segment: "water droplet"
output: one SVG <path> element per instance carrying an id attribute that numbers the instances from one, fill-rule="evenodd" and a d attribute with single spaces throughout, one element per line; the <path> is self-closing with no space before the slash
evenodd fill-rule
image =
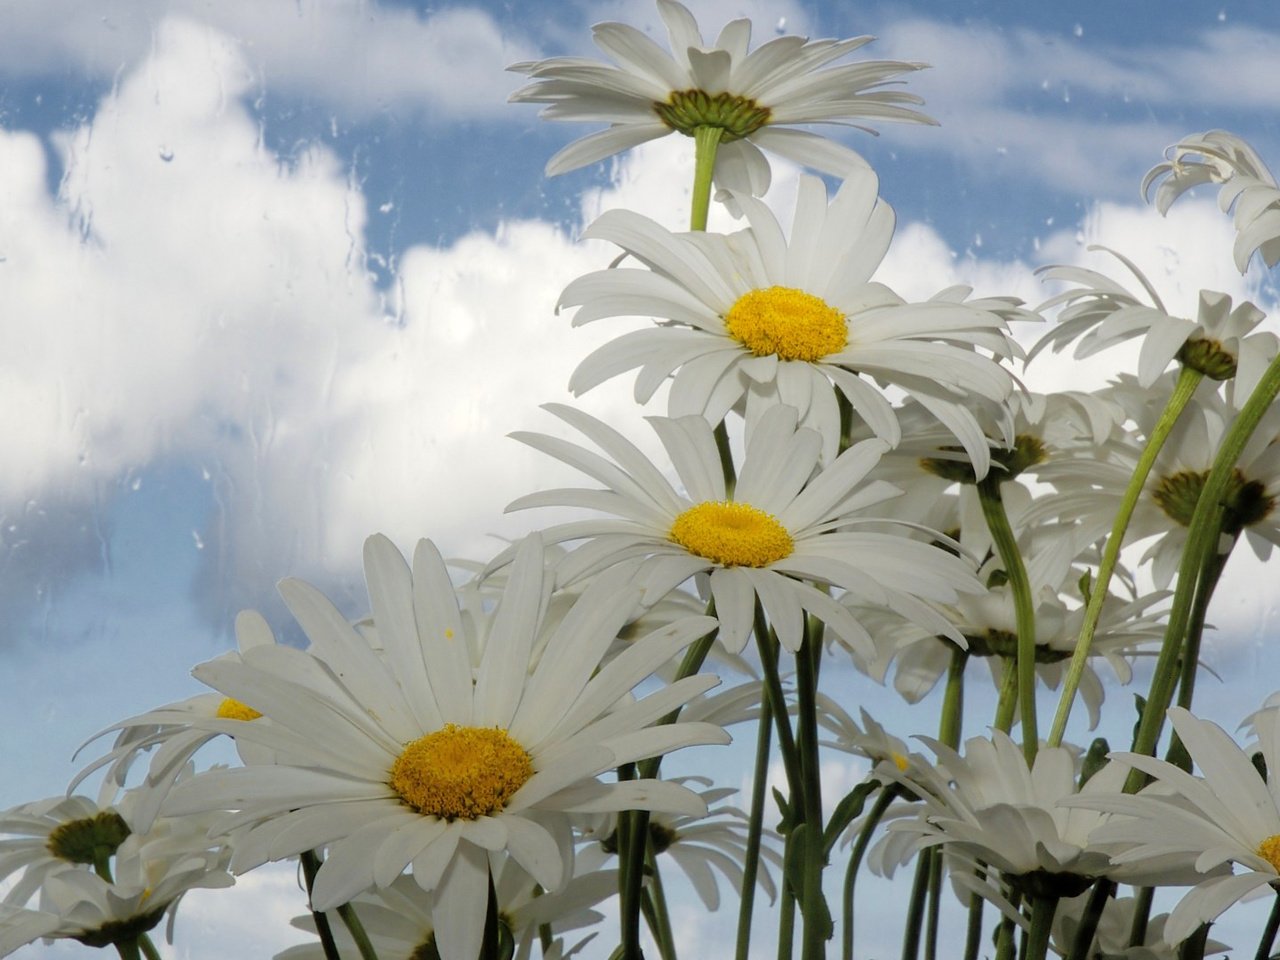
<path id="1" fill-rule="evenodd" d="M 787 25 L 787 18 L 784 16 L 778 19 L 775 29 L 779 34 L 785 32 Z"/>
<path id="2" fill-rule="evenodd" d="M 1053 226 L 1055 218 L 1051 216 L 1046 218 L 1045 222 L 1046 226 Z"/>
<path id="3" fill-rule="evenodd" d="M 1084 33 L 1084 29 L 1081 23 L 1076 23 L 1073 28 L 1073 35 L 1078 38 L 1082 37 Z"/>
<path id="4" fill-rule="evenodd" d="M 385 214 L 394 209 L 395 204 L 390 201 L 382 203 L 379 207 L 379 212 Z"/>
<path id="5" fill-rule="evenodd" d="M 995 151 L 998 156 L 1007 156 L 1008 152 L 1008 148 L 1003 146 L 998 146 Z"/>
<path id="6" fill-rule="evenodd" d="M 1217 18 L 1219 22 L 1226 22 L 1227 16 L 1225 9 L 1221 9 L 1217 14 Z"/>
<path id="7" fill-rule="evenodd" d="M 162 161 L 167 163 L 172 161 L 174 157 L 174 153 L 173 150 L 166 146 L 161 146 L 159 150 L 159 156 Z"/>
<path id="8" fill-rule="evenodd" d="M 130 485 L 131 490 L 136 492 L 140 489 L 142 482 L 141 477 L 136 477 Z"/>
<path id="9" fill-rule="evenodd" d="M 204 543 L 197 530 L 191 530 L 194 544 L 197 550 L 204 550 Z"/>

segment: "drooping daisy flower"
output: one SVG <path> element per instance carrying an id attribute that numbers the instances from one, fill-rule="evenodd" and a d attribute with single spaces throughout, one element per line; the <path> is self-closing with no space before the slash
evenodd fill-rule
<path id="1" fill-rule="evenodd" d="M 227 872 L 229 853 L 222 836 L 212 829 L 210 816 L 162 819 L 149 834 L 132 834 L 123 839 L 113 852 L 111 867 L 113 878 L 110 882 L 88 868 L 69 869 L 45 874 L 39 889 L 38 909 L 0 909 L 0 957 L 37 938 L 74 939 L 89 946 L 101 947 L 133 941 L 159 924 L 166 915 L 172 916 L 183 896 L 192 889 L 228 887 L 235 882 Z"/>
<path id="2" fill-rule="evenodd" d="M 840 433 L 840 417 L 833 384 L 876 435 L 896 445 L 901 434 L 892 406 L 872 381 L 898 386 L 921 403 L 959 439 L 981 477 L 987 472 L 988 452 L 982 429 L 967 408 L 973 395 L 1001 402 L 1013 389 L 1012 376 L 978 346 L 998 357 L 1019 356 L 1019 348 L 1006 334 L 1006 319 L 1022 315 L 1015 300 L 995 299 L 968 301 L 966 288 L 950 289 L 923 303 L 907 303 L 872 277 L 891 241 L 895 214 L 877 195 L 878 180 L 869 169 L 851 172 L 828 207 L 825 186 L 817 177 L 802 177 L 790 240 L 768 207 L 751 197 L 735 195 L 751 227 L 735 234 L 675 234 L 635 211 L 608 210 L 583 235 L 617 243 L 647 269 L 617 268 L 590 273 L 572 282 L 561 296 L 561 306 L 578 306 L 574 325 L 612 316 L 649 316 L 669 322 L 625 334 L 591 353 L 576 370 L 569 385 L 576 394 L 637 366 L 636 399 L 644 403 L 671 376 L 669 412 L 672 416 L 699 414 L 716 424 L 736 405 L 744 404 L 748 435 L 764 410 L 780 402 L 797 407 L 804 423 L 821 433 L 826 460 L 834 456 Z"/>
<path id="3" fill-rule="evenodd" d="M 1043 278 L 1076 284 L 1039 305 L 1038 312 L 1062 305 L 1056 324 L 1029 352 L 1029 360 L 1049 345 L 1056 353 L 1079 338 L 1074 354 L 1079 359 L 1135 337 L 1143 337 L 1139 358 L 1138 381 L 1142 387 L 1151 387 L 1174 359 L 1214 380 L 1235 380 L 1235 394 L 1243 404 L 1275 354 L 1280 342 L 1273 332 L 1252 332 L 1265 317 L 1264 312 L 1247 300 L 1233 307 L 1230 295 L 1202 289 L 1195 320 L 1170 315 L 1149 279 L 1131 261 L 1110 249 L 1094 246 L 1090 250 L 1104 250 L 1117 258 L 1133 273 L 1145 292 L 1146 300 L 1100 272 L 1080 267 L 1054 266 L 1041 268 Z"/>
<path id="4" fill-rule="evenodd" d="M 712 428 L 702 416 L 648 419 L 670 457 L 684 490 L 679 492 L 637 448 L 610 426 L 570 407 L 551 404 L 545 408 L 574 427 L 613 459 L 543 434 L 520 432 L 512 436 L 583 471 L 608 489 L 553 489 L 519 498 L 507 510 L 556 505 L 600 511 L 614 516 L 557 524 L 542 532 L 551 541 L 586 540 L 557 567 L 561 583 L 569 583 L 621 563 L 639 564 L 636 581 L 644 586 L 646 603 L 655 601 L 687 580 L 703 575 L 705 591 L 715 600 L 722 640 L 730 652 L 741 652 L 752 629 L 755 600 L 763 606 L 784 647 L 794 652 L 802 643 L 806 610 L 824 622 L 844 642 L 869 650 L 869 639 L 853 613 L 806 581 L 828 584 L 871 603 L 890 605 L 937 632 L 955 632 L 928 603 L 954 600 L 960 592 L 980 590 L 969 565 L 933 546 L 886 533 L 843 530 L 852 512 L 896 493 L 890 485 L 860 483 L 887 446 L 873 439 L 854 445 L 824 469 L 818 470 L 820 438 L 814 431 L 797 427 L 797 410 L 783 404 L 766 410 L 748 443 L 732 499 L 727 494 Z"/>
<path id="5" fill-rule="evenodd" d="M 885 120 L 934 123 L 910 106 L 923 102 L 916 95 L 883 88 L 900 75 L 922 69 L 925 64 L 894 61 L 868 61 L 828 66 L 870 41 L 872 37 L 812 41 L 796 36 L 777 37 L 749 53 L 752 23 L 744 18 L 725 25 L 714 45 L 708 48 L 690 11 L 675 0 L 658 0 L 658 9 L 670 35 L 670 54 L 639 30 L 617 22 L 594 25 L 593 40 L 614 64 L 569 57 L 517 63 L 508 68 L 532 79 L 511 96 L 511 101 L 551 104 L 540 115 L 551 120 L 609 122 L 610 127 L 568 145 L 547 162 L 547 175 L 564 173 L 676 131 L 692 137 L 699 126 L 722 130 L 715 171 L 716 183 L 760 195 L 769 187 L 770 171 L 760 147 L 837 177 L 866 162 L 851 149 L 790 125 Z"/>
<path id="6" fill-rule="evenodd" d="M 747 814 L 739 808 L 722 802 L 736 794 L 736 789 L 714 787 L 711 780 L 703 777 L 682 777 L 677 782 L 702 786 L 698 793 L 710 809 L 705 817 L 655 815 L 649 819 L 650 842 L 660 865 L 670 860 L 683 872 L 706 908 L 711 911 L 719 909 L 721 898 L 716 873 L 722 874 L 741 896 L 744 877 L 743 866 L 747 844 Z M 584 864 L 596 867 L 609 863 L 617 851 L 617 815 L 601 815 L 592 819 L 584 831 L 586 839 L 595 841 L 579 854 Z M 782 870 L 781 854 L 771 845 L 781 839 L 774 831 L 765 830 L 759 853 L 762 859 L 755 882 L 773 903 L 778 892 L 768 866 Z"/>
<path id="7" fill-rule="evenodd" d="M 483 611 L 489 622 L 479 668 L 473 671 L 470 641 L 445 564 L 430 541 L 420 541 L 411 568 L 388 539 L 376 535 L 366 542 L 365 570 L 380 653 L 316 589 L 298 581 L 284 581 L 280 591 L 312 643 L 307 653 L 279 645 L 246 650 L 241 661 L 213 661 L 196 668 L 196 677 L 265 715 L 271 724 L 201 719 L 195 725 L 247 739 L 277 751 L 277 763 L 199 774 L 174 789 L 165 808 L 176 812 L 231 810 L 224 826 L 238 831 L 232 868 L 238 872 L 319 847 L 328 847 L 311 895 L 314 909 L 330 910 L 374 886 L 386 887 L 411 866 L 415 882 L 436 895 L 431 918 L 444 960 L 470 960 L 481 950 L 491 859 L 506 851 L 547 890 L 558 890 L 573 874 L 568 814 L 583 811 L 650 809 L 695 814 L 706 810 L 699 797 L 677 784 L 648 780 L 601 784 L 595 776 L 616 766 L 695 744 L 728 742 L 724 731 L 705 723 L 650 724 L 718 682 L 715 677 L 693 676 L 635 701 L 629 693 L 658 666 L 715 625 L 709 617 L 684 619 L 642 640 L 597 672 L 601 656 L 633 611 L 639 591 L 626 585 L 624 572 L 597 577 L 548 638 L 535 668 L 528 667 L 553 586 L 536 534 L 521 543 L 497 609 Z"/>
<path id="8" fill-rule="evenodd" d="M 1099 840 L 1127 844 L 1130 848 L 1114 857 L 1116 863 L 1137 866 L 1175 854 L 1195 859 L 1195 869 L 1207 876 L 1175 905 L 1163 932 L 1169 944 L 1181 943 L 1203 923 L 1212 922 L 1235 902 L 1260 887 L 1280 882 L 1280 780 L 1280 713 L 1273 712 L 1259 725 L 1260 747 L 1269 774 L 1264 779 L 1248 754 L 1220 727 L 1177 706 L 1167 711 L 1171 723 L 1202 776 L 1195 776 L 1165 761 L 1132 753 L 1113 754 L 1114 764 L 1137 768 L 1158 782 L 1136 795 L 1091 796 L 1075 802 L 1115 815 L 1096 835 Z M 1238 872 L 1210 872 L 1232 863 Z"/>
<path id="9" fill-rule="evenodd" d="M 84 795 L 55 797 L 20 805 L 0 814 L 0 881 L 20 871 L 21 875 L 5 894 L 5 901 L 12 904 L 24 904 L 40 889 L 48 877 L 67 869 L 91 869 L 97 866 L 106 866 L 124 840 L 134 831 L 117 808 L 102 805 Z"/>
<path id="10" fill-rule="evenodd" d="M 1233 250 L 1236 267 L 1244 274 L 1253 253 L 1257 250 L 1268 267 L 1274 267 L 1280 260 L 1280 187 L 1256 151 L 1244 140 L 1226 131 L 1215 130 L 1188 136 L 1166 150 L 1167 160 L 1153 167 L 1145 176 L 1142 185 L 1143 196 L 1148 196 L 1153 185 L 1159 182 L 1155 197 L 1156 207 L 1163 215 L 1178 197 L 1194 186 L 1206 183 L 1220 183 L 1219 204 L 1224 213 L 1234 208 L 1233 220 L 1238 234 Z"/>
<path id="11" fill-rule="evenodd" d="M 1149 562 L 1156 587 L 1167 588 L 1176 572 L 1191 518 L 1218 448 L 1236 412 L 1208 383 L 1202 385 L 1181 415 L 1157 457 L 1132 516 L 1126 536 L 1127 543 L 1155 537 L 1140 560 Z M 1110 392 L 1130 410 L 1138 428 L 1100 448 L 1096 457 L 1067 457 L 1045 467 L 1039 475 L 1058 489 L 1038 499 L 1027 513 L 1028 522 L 1039 523 L 1053 517 L 1078 523 L 1082 541 L 1099 540 L 1109 529 L 1170 386 L 1167 378 L 1154 391 L 1143 390 L 1130 378 L 1122 378 Z M 1247 441 L 1227 489 L 1224 528 L 1227 548 L 1242 534 L 1262 560 L 1269 556 L 1272 546 L 1280 542 L 1280 514 L 1275 509 L 1280 493 L 1280 408 L 1272 407 Z"/>

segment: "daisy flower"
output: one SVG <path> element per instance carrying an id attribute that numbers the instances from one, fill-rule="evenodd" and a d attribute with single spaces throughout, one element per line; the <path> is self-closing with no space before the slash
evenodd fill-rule
<path id="1" fill-rule="evenodd" d="M 142 755 L 154 750 L 144 782 L 130 791 L 130 821 L 136 831 L 147 831 L 176 780 L 188 771 L 188 766 L 195 754 L 222 734 L 192 726 L 194 720 L 218 718 L 248 722 L 258 720 L 261 714 L 239 702 L 215 693 L 202 694 L 125 719 L 94 735 L 80 749 L 112 731 L 119 731 L 110 750 L 78 773 L 67 790 L 72 791 L 88 776 L 105 767 L 104 792 L 124 788 L 132 764 Z M 225 658 L 237 660 L 246 649 L 275 644 L 274 635 L 263 617 L 255 611 L 241 611 L 235 622 L 238 651 L 226 654 Z M 236 741 L 244 762 L 270 762 L 270 752 Z"/>
<path id="2" fill-rule="evenodd" d="M 796 36 L 780 36 L 749 52 L 752 24 L 744 18 L 725 25 L 713 46 L 706 45 L 691 11 L 674 0 L 658 0 L 658 9 L 670 37 L 670 54 L 639 30 L 617 22 L 594 25 L 593 41 L 614 63 L 602 63 L 572 56 L 517 63 L 508 68 L 531 79 L 511 96 L 511 102 L 549 103 L 540 115 L 549 120 L 608 122 L 610 127 L 574 142 L 553 156 L 545 168 L 548 176 L 567 172 L 676 131 L 691 137 L 700 126 L 722 130 L 714 175 L 719 184 L 761 194 L 768 188 L 771 173 L 760 147 L 825 173 L 842 176 L 852 167 L 867 165 L 857 153 L 835 142 L 789 126 L 810 123 L 854 124 L 866 120 L 895 120 L 931 124 L 935 122 L 910 107 L 923 102 L 915 94 L 882 89 L 900 75 L 922 69 L 925 64 L 894 61 L 865 61 L 829 66 L 870 41 L 872 37 L 812 41 Z"/>
<path id="3" fill-rule="evenodd" d="M 307 653 L 277 644 L 246 651 L 239 662 L 221 659 L 196 667 L 195 677 L 265 715 L 270 724 L 211 719 L 196 722 L 210 731 L 230 733 L 277 751 L 278 763 L 201 773 L 178 785 L 168 797 L 166 812 L 236 811 L 221 822 L 237 833 L 232 867 L 236 872 L 326 846 L 328 850 L 312 891 L 313 909 L 327 911 L 374 887 L 387 887 L 410 866 L 416 884 L 436 895 L 431 918 L 444 960 L 472 960 L 481 948 L 492 860 L 506 852 L 547 890 L 559 890 L 572 876 L 570 813 L 640 809 L 696 814 L 706 809 L 699 797 L 679 785 L 653 780 L 601 783 L 596 775 L 624 764 L 695 744 L 728 742 L 725 732 L 704 722 L 649 726 L 719 681 L 711 676 L 692 677 L 635 700 L 629 693 L 659 665 L 715 626 L 709 617 L 685 619 L 645 638 L 597 672 L 601 656 L 633 611 L 638 593 L 618 572 L 597 578 L 549 636 L 536 667 L 529 669 L 531 651 L 548 606 L 552 585 L 537 535 L 521 541 L 501 601 L 487 612 L 487 637 L 478 669 L 472 667 L 470 639 L 444 562 L 429 540 L 418 543 L 411 568 L 390 541 L 378 535 L 366 541 L 365 570 L 380 653 L 321 593 L 299 581 L 287 580 L 279 590 L 312 644 Z"/>
<path id="4" fill-rule="evenodd" d="M 235 882 L 226 869 L 229 853 L 219 832 L 213 828 L 209 816 L 162 819 L 148 835 L 132 834 L 123 839 L 114 851 L 111 882 L 88 869 L 68 869 L 45 875 L 39 891 L 38 910 L 6 908 L 0 912 L 0 957 L 37 938 L 72 939 L 97 947 L 134 941 L 169 915 L 171 936 L 174 913 L 182 897 L 193 888 L 226 888 Z"/>
<path id="5" fill-rule="evenodd" d="M 768 409 L 748 441 L 732 498 L 727 492 L 712 427 L 700 416 L 648 419 L 672 461 L 684 492 L 678 491 L 643 453 L 610 426 L 572 408 L 553 404 L 544 408 L 577 429 L 613 461 L 586 448 L 542 434 L 522 432 L 512 436 L 576 468 L 605 485 L 607 489 L 556 489 L 528 495 L 513 502 L 507 510 L 562 505 L 613 514 L 610 518 L 570 521 L 542 531 L 550 541 L 586 540 L 557 567 L 560 582 L 570 583 L 618 564 L 639 565 L 634 580 L 644 587 L 645 602 L 653 602 L 695 576 L 714 600 L 723 643 L 732 654 L 742 651 L 751 632 L 757 597 L 786 650 L 797 651 L 803 640 L 805 611 L 822 620 L 843 642 L 869 650 L 869 639 L 854 614 L 806 580 L 830 585 L 871 603 L 888 605 L 940 632 L 955 632 L 929 603 L 955 600 L 959 592 L 980 589 L 968 565 L 934 546 L 886 533 L 845 531 L 850 513 L 898 492 L 887 484 L 861 482 L 887 446 L 882 440 L 868 440 L 849 448 L 825 469 L 818 469 L 821 439 L 815 431 L 797 427 L 798 411 L 782 404 Z"/>
<path id="6" fill-rule="evenodd" d="M 1214 380 L 1235 380 L 1235 393 L 1243 401 L 1251 392 L 1277 351 L 1279 339 L 1271 332 L 1252 332 L 1267 315 L 1248 300 L 1232 307 L 1232 297 L 1222 292 L 1201 290 L 1195 321 L 1170 315 L 1150 281 L 1131 261 L 1107 247 L 1093 246 L 1089 250 L 1102 250 L 1118 258 L 1135 276 L 1145 292 L 1145 300 L 1098 271 L 1081 267 L 1053 266 L 1040 270 L 1044 279 L 1070 282 L 1076 285 L 1041 303 L 1038 312 L 1061 306 L 1055 327 L 1030 350 L 1028 361 L 1048 345 L 1057 353 L 1079 338 L 1074 357 L 1083 358 L 1135 337 L 1143 337 L 1139 356 L 1138 381 L 1142 387 L 1151 387 L 1174 359 Z"/>
<path id="7" fill-rule="evenodd" d="M 801 177 L 795 217 L 789 240 L 772 212 L 760 200 L 734 194 L 751 228 L 734 234 L 672 233 L 639 213 L 623 210 L 606 211 L 583 235 L 616 243 L 644 266 L 644 270 L 621 267 L 590 273 L 568 284 L 559 305 L 578 307 L 574 325 L 614 316 L 650 316 L 666 322 L 625 334 L 594 351 L 575 370 L 569 387 L 577 395 L 629 369 L 640 368 L 635 387 L 636 400 L 645 403 L 670 376 L 669 415 L 701 414 L 715 424 L 742 403 L 749 435 L 764 410 L 781 402 L 798 408 L 803 424 L 819 431 L 826 459 L 833 457 L 840 437 L 840 415 L 833 384 L 876 435 L 896 445 L 902 435 L 892 406 L 872 381 L 902 388 L 957 436 L 982 477 L 990 460 L 982 429 L 967 408 L 975 396 L 1001 402 L 1014 388 L 1011 375 L 979 347 L 1000 358 L 1020 354 L 1006 332 L 1006 320 L 1022 315 L 1013 299 L 967 300 L 967 288 L 952 288 L 923 303 L 908 303 L 871 278 L 889 246 L 894 226 L 894 211 L 877 196 L 878 180 L 871 170 L 851 171 L 828 206 L 825 185 L 817 177 Z"/>
<path id="8" fill-rule="evenodd" d="M 18 806 L 0 814 L 0 881 L 22 870 L 22 875 L 5 894 L 5 902 L 22 905 L 41 888 L 47 878 L 64 870 L 107 866 L 121 844 L 134 830 L 115 807 L 101 805 L 88 797 L 76 795 L 55 797 Z"/>
<path id="9" fill-rule="evenodd" d="M 1226 131 L 1214 130 L 1188 136 L 1166 150 L 1167 160 L 1151 168 L 1142 181 L 1142 195 L 1149 196 L 1151 187 L 1158 183 L 1154 200 L 1158 210 L 1164 214 L 1178 197 L 1192 187 L 1206 183 L 1220 183 L 1219 204 L 1224 213 L 1234 208 L 1233 218 L 1237 233 L 1233 254 L 1237 268 L 1243 274 L 1253 253 L 1257 250 L 1268 267 L 1274 267 L 1280 260 L 1280 188 L 1256 151 L 1244 140 Z"/>
<path id="10" fill-rule="evenodd" d="M 1127 844 L 1130 848 L 1114 857 L 1116 864 L 1139 865 L 1173 854 L 1195 859 L 1195 867 L 1204 877 L 1173 909 L 1163 932 L 1167 943 L 1177 944 L 1195 932 L 1201 924 L 1212 922 L 1233 904 L 1257 888 L 1280 883 L 1280 788 L 1275 771 L 1280 771 L 1280 713 L 1272 713 L 1259 726 L 1260 747 L 1269 774 L 1263 778 L 1249 756 L 1226 732 L 1210 721 L 1198 719 L 1187 710 L 1175 707 L 1167 715 L 1202 777 L 1191 774 L 1163 760 L 1131 753 L 1113 754 L 1114 764 L 1136 768 L 1158 781 L 1136 795 L 1090 796 L 1088 806 L 1114 814 L 1110 822 L 1096 832 L 1097 839 Z M 1222 872 L 1227 863 L 1239 868 L 1238 872 Z"/>
<path id="11" fill-rule="evenodd" d="M 494 883 L 500 923 L 518 947 L 525 948 L 544 923 L 559 933 L 592 925 L 603 919 L 603 915 L 589 908 L 617 891 L 617 870 L 581 874 L 557 893 L 545 893 L 513 860 L 507 859 L 497 868 Z M 385 888 L 360 894 L 352 903 L 380 960 L 414 960 L 437 956 L 433 915 L 434 896 L 423 890 L 410 877 L 402 876 Z M 296 945 L 276 954 L 275 960 L 325 960 L 324 948 L 318 942 Z M 357 948 L 345 926 L 334 923 L 331 929 L 342 956 L 357 956 Z M 316 935 L 315 914 L 306 914 L 292 919 L 292 926 Z"/>
<path id="12" fill-rule="evenodd" d="M 706 908 L 711 911 L 719 909 L 721 898 L 716 873 L 723 875 L 740 895 L 744 878 L 743 865 L 747 849 L 748 816 L 739 807 L 721 803 L 739 792 L 732 788 L 715 788 L 709 779 L 702 777 L 682 777 L 677 782 L 694 783 L 702 787 L 698 792 L 710 809 L 705 817 L 654 815 L 649 822 L 650 843 L 655 854 L 672 860 L 685 875 Z M 617 851 L 617 816 L 601 815 L 584 831 L 587 838 L 597 840 L 580 855 L 584 863 L 596 867 L 609 862 Z M 773 903 L 778 890 L 767 865 L 782 870 L 782 855 L 767 843 L 777 843 L 780 838 L 776 832 L 765 829 L 760 849 L 761 863 L 755 882 Z"/>

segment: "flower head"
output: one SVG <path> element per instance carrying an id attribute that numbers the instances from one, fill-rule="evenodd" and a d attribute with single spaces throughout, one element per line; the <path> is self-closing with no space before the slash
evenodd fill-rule
<path id="1" fill-rule="evenodd" d="M 649 419 L 670 457 L 684 489 L 678 491 L 646 456 L 610 426 L 569 407 L 548 404 L 547 409 L 574 426 L 614 461 L 571 443 L 536 433 L 517 433 L 515 437 L 585 472 L 609 489 L 561 489 L 532 494 L 514 501 L 507 509 L 557 505 L 601 511 L 614 517 L 561 523 L 542 531 L 552 541 L 585 540 L 557 568 L 561 582 L 569 583 L 619 564 L 640 564 L 634 579 L 645 588 L 645 602 L 654 602 L 690 578 L 701 577 L 716 605 L 721 640 L 731 653 L 741 652 L 751 631 L 757 597 L 786 649 L 798 650 L 803 639 L 805 610 L 822 620 L 843 643 L 869 649 L 869 637 L 854 615 L 811 581 L 832 586 L 869 602 L 892 606 L 936 632 L 954 632 L 929 603 L 954 600 L 960 592 L 980 589 L 967 564 L 931 545 L 884 532 L 845 530 L 854 511 L 897 493 L 890 485 L 860 482 L 886 448 L 882 440 L 868 440 L 851 447 L 827 467 L 818 469 L 820 438 L 814 431 L 797 427 L 797 410 L 781 404 L 766 410 L 749 441 L 732 496 L 727 491 L 711 426 L 700 416 Z"/>
<path id="2" fill-rule="evenodd" d="M 230 810 L 225 826 L 239 830 L 232 866 L 237 871 L 320 847 L 329 848 L 311 894 L 315 910 L 341 905 L 373 886 L 386 887 L 410 867 L 417 885 L 436 894 L 431 918 L 442 958 L 474 958 L 482 937 L 491 861 L 505 851 L 547 890 L 561 889 L 573 873 L 569 813 L 586 810 L 654 809 L 697 814 L 706 809 L 698 797 L 679 785 L 651 780 L 601 784 L 595 775 L 625 763 L 694 744 L 727 742 L 724 731 L 705 723 L 650 724 L 719 681 L 713 677 L 693 676 L 637 700 L 629 694 L 657 666 L 715 625 L 709 617 L 691 618 L 661 629 L 597 671 L 602 655 L 633 611 L 638 593 L 617 574 L 598 577 L 552 631 L 533 669 L 530 654 L 540 633 L 553 586 L 538 537 L 521 542 L 500 602 L 481 614 L 490 620 L 479 666 L 473 670 L 470 638 L 443 560 L 430 541 L 419 542 L 411 568 L 386 537 L 370 537 L 365 550 L 366 577 L 380 651 L 316 590 L 298 581 L 284 581 L 280 591 L 312 643 L 307 653 L 278 645 L 247 651 L 241 662 L 215 661 L 196 668 L 196 677 L 269 717 L 270 725 L 216 719 L 199 721 L 206 729 L 236 734 L 277 750 L 277 763 L 198 774 L 171 792 L 167 809 L 178 811 Z"/>
<path id="3" fill-rule="evenodd" d="M 910 107 L 922 102 L 916 95 L 883 88 L 900 75 L 921 69 L 924 64 L 896 61 L 866 61 L 830 66 L 873 38 L 810 41 L 796 36 L 778 37 L 750 52 L 751 21 L 739 18 L 724 27 L 714 45 L 707 46 L 689 9 L 674 0 L 658 0 L 658 9 L 669 35 L 670 53 L 637 29 L 620 23 L 598 23 L 593 29 L 594 43 L 613 61 L 612 65 L 569 56 L 518 63 L 508 69 L 528 76 L 531 81 L 511 95 L 512 102 L 548 103 L 541 115 L 548 120 L 607 121 L 610 127 L 568 145 L 547 163 L 548 176 L 567 172 L 675 131 L 692 137 L 699 127 L 717 127 L 722 132 L 714 176 L 719 184 L 761 195 L 768 187 L 771 173 L 760 147 L 826 173 L 841 176 L 865 162 L 850 148 L 790 126 L 797 124 L 895 120 L 932 124 L 929 118 Z"/>

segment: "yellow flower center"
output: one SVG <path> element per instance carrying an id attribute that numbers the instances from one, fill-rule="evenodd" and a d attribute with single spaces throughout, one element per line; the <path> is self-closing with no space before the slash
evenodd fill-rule
<path id="1" fill-rule="evenodd" d="M 426 735 L 406 745 L 391 767 L 389 786 L 398 793 L 405 803 L 420 813 L 448 819 L 475 819 L 500 812 L 511 798 L 534 774 L 532 759 L 522 746 L 500 728 L 465 727 L 449 724 L 442 729 Z"/>
<path id="2" fill-rule="evenodd" d="M 1280 873 L 1280 835 L 1272 835 L 1262 841 L 1257 850 L 1257 855 L 1268 862 Z"/>
<path id="3" fill-rule="evenodd" d="M 795 547 L 792 538 L 786 529 L 775 517 L 746 503 L 708 501 L 696 505 L 681 513 L 674 522 L 668 538 L 696 555 L 726 566 L 765 567 L 790 555 Z"/>
<path id="4" fill-rule="evenodd" d="M 844 349 L 848 341 L 848 325 L 844 315 L 820 298 L 794 288 L 774 286 L 747 292 L 735 302 L 724 318 L 727 333 L 757 356 L 777 355 L 779 359 L 813 362 Z"/>
<path id="5" fill-rule="evenodd" d="M 225 697 L 219 705 L 215 714 L 217 718 L 244 721 L 251 721 L 263 716 L 260 712 L 235 699 Z"/>
<path id="6" fill-rule="evenodd" d="M 909 765 L 908 758 L 898 752 L 893 751 L 890 756 L 891 760 L 900 772 L 906 772 Z"/>

